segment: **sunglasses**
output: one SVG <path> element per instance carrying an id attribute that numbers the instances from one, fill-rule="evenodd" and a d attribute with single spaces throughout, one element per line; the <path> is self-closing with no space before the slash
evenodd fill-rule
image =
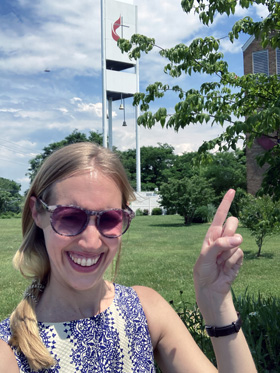
<path id="1" fill-rule="evenodd" d="M 127 206 L 126 209 L 112 209 L 97 211 L 84 209 L 77 206 L 65 205 L 56 205 L 48 206 L 45 202 L 40 199 L 38 199 L 46 211 L 50 212 L 50 222 L 53 230 L 60 235 L 65 236 L 75 236 L 83 232 L 88 225 L 91 216 L 96 216 L 95 222 L 97 230 L 99 231 L 102 236 L 109 238 L 116 238 L 121 236 L 128 230 L 131 221 L 135 216 L 134 212 Z"/>

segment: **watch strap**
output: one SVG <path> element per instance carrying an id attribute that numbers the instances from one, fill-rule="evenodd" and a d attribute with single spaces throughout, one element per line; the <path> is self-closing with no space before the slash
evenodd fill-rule
<path id="1" fill-rule="evenodd" d="M 231 335 L 231 334 L 238 333 L 241 327 L 242 323 L 240 313 L 237 313 L 238 317 L 238 318 L 236 321 L 229 325 L 221 327 L 210 326 L 206 325 L 205 327 L 207 334 L 211 337 L 219 337 Z"/>

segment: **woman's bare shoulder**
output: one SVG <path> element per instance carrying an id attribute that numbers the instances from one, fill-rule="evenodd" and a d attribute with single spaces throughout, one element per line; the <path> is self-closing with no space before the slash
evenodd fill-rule
<path id="1" fill-rule="evenodd" d="M 0 362 L 1 360 L 0 369 L 0 373 L 8 373 L 6 372 L 13 373 L 19 373 L 19 368 L 14 354 L 11 348 L 5 341 L 1 340 L 0 341 Z"/>
<path id="2" fill-rule="evenodd" d="M 137 285 L 136 285 L 132 287 L 136 292 L 140 300 L 150 300 L 150 298 L 154 299 L 156 301 L 164 300 L 160 294 L 156 291 L 153 289 L 149 287 Z"/>
<path id="3" fill-rule="evenodd" d="M 148 324 L 154 347 L 158 342 L 161 336 L 163 329 L 163 324 L 162 320 L 166 317 L 178 317 L 174 311 L 169 304 L 158 292 L 151 288 L 143 286 L 133 286 L 133 288 L 136 292 L 139 298 L 147 319 Z M 160 314 L 163 317 L 159 317 Z"/>

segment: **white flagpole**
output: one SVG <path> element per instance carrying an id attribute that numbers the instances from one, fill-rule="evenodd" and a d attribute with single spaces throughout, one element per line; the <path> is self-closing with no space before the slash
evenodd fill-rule
<path id="1" fill-rule="evenodd" d="M 102 118 L 103 140 L 103 145 L 106 149 L 107 147 L 107 135 L 108 131 L 107 118 L 107 104 L 106 83 L 106 54 L 105 50 L 106 46 L 105 36 L 106 38 L 105 21 L 105 3 L 104 5 L 105 0 L 101 0 L 101 52 L 102 74 Z"/>

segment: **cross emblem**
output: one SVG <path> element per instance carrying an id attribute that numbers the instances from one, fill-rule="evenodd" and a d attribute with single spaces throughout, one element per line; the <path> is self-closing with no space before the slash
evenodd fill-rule
<path id="1" fill-rule="evenodd" d="M 123 24 L 123 17 L 120 15 L 119 19 L 115 21 L 113 25 L 112 26 L 112 36 L 115 41 L 118 41 L 118 39 L 123 38 L 123 28 L 125 27 L 129 28 L 129 26 Z M 117 33 L 117 30 L 120 26 L 121 28 L 121 35 L 120 37 Z"/>

